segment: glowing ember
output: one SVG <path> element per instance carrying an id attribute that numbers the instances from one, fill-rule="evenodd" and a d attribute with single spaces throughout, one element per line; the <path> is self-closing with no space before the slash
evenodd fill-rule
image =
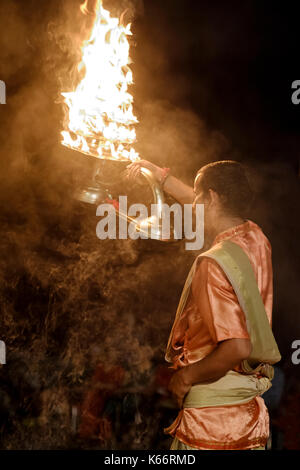
<path id="1" fill-rule="evenodd" d="M 131 35 L 130 25 L 122 26 L 117 18 L 111 18 L 110 13 L 102 7 L 102 1 L 98 0 L 96 8 L 96 17 L 90 39 L 84 43 L 82 50 L 82 60 L 77 70 L 85 69 L 85 76 L 74 91 L 62 93 L 68 108 L 68 129 L 62 132 L 63 139 L 62 144 L 82 152 L 101 158 L 121 160 L 138 160 L 139 156 L 132 146 L 136 140 L 135 125 L 138 121 L 133 112 L 133 97 L 128 91 L 128 86 L 133 83 L 132 73 L 129 67 L 130 60 L 129 55 L 129 43 L 127 37 Z M 80 8 L 85 11 L 86 3 Z"/>

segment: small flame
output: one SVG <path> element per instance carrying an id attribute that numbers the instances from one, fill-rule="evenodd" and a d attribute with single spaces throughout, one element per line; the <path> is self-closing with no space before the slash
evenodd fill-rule
<path id="1" fill-rule="evenodd" d="M 130 60 L 128 36 L 132 35 L 130 25 L 122 26 L 118 18 L 111 18 L 110 13 L 102 7 L 102 2 L 98 0 L 96 4 L 96 16 L 91 35 L 82 48 L 82 60 L 78 67 L 78 71 L 85 70 L 85 76 L 74 91 L 61 93 L 68 108 L 68 129 L 61 133 L 63 137 L 62 144 L 73 149 L 101 158 L 136 161 L 140 159 L 138 153 L 134 150 L 133 145 L 136 140 L 135 126 L 138 121 L 133 112 L 133 97 L 128 91 L 128 86 L 133 83 L 132 73 L 129 67 Z M 88 6 L 88 0 L 81 7 L 82 13 L 89 13 Z"/>

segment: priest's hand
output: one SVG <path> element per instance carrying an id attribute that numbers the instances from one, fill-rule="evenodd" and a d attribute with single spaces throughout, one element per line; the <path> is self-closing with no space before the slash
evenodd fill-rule
<path id="1" fill-rule="evenodd" d="M 210 383 L 218 380 L 235 367 L 241 363 L 241 361 L 247 359 L 251 353 L 252 349 L 251 341 L 248 339 L 237 339 L 233 338 L 219 342 L 217 346 L 209 355 L 197 362 L 183 367 L 176 372 L 175 372 L 170 381 L 168 388 L 181 408 L 185 396 L 193 385 L 201 383 Z"/>
<path id="2" fill-rule="evenodd" d="M 141 160 L 134 162 L 127 165 L 124 175 L 127 178 L 131 181 L 133 181 L 140 176 L 142 167 L 149 169 L 152 173 L 157 181 L 157 182 L 161 182 L 162 176 L 163 178 L 164 171 L 163 169 L 149 161 L 145 160 Z"/>
<path id="3" fill-rule="evenodd" d="M 191 387 L 191 384 L 187 382 L 184 376 L 183 369 L 181 369 L 174 373 L 174 374 L 171 378 L 168 388 L 179 407 L 180 408 L 182 408 L 183 402 L 186 395 L 189 391 Z"/>

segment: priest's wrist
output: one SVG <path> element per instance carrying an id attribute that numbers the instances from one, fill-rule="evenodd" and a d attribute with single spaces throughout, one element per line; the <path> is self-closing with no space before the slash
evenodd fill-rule
<path id="1" fill-rule="evenodd" d="M 180 374 L 180 378 L 183 384 L 191 387 L 194 383 L 193 384 L 193 379 L 189 366 L 186 366 L 182 368 L 177 372 Z"/>
<path id="2" fill-rule="evenodd" d="M 160 168 L 160 174 L 158 178 L 158 181 L 162 189 L 163 189 L 164 185 L 166 180 L 170 174 L 170 168 Z"/>

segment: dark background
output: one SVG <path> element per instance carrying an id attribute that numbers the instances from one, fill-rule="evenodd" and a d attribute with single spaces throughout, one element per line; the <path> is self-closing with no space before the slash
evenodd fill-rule
<path id="1" fill-rule="evenodd" d="M 1 312 L 0 337 L 7 345 L 7 364 L 1 368 L 1 448 L 162 448 L 168 444 L 158 430 L 170 423 L 176 410 L 170 410 L 162 399 L 161 389 L 164 385 L 160 370 L 164 363 L 164 349 L 182 286 L 190 265 L 192 253 L 186 253 L 182 244 L 166 245 L 151 242 L 99 241 L 95 236 L 96 218 L 93 209 L 80 207 L 70 196 L 68 181 L 71 165 L 59 143 L 63 114 L 60 92 L 72 86 L 76 65 L 80 59 L 80 46 L 86 33 L 86 21 L 79 11 L 80 1 L 1 0 L 0 5 L 0 77 L 7 85 L 7 104 L 0 107 L 1 207 Z M 299 367 L 291 362 L 291 343 L 300 337 L 298 287 L 299 283 L 298 242 L 299 218 L 299 138 L 300 106 L 292 105 L 292 81 L 299 79 L 298 47 L 300 36 L 294 2 L 272 1 L 203 1 L 164 0 L 128 1 L 120 0 L 103 3 L 117 15 L 128 8 L 127 17 L 133 20 L 132 68 L 135 84 L 132 89 L 135 100 L 134 109 L 139 119 L 137 148 L 142 157 L 171 168 L 174 174 L 191 184 L 197 169 L 211 161 L 230 158 L 247 163 L 256 198 L 251 218 L 261 226 L 273 245 L 274 299 L 273 328 L 283 357 L 280 366 L 285 375 L 285 395 L 281 407 L 274 411 L 284 448 L 300 448 L 295 426 L 299 424 Z M 109 382 L 109 368 L 120 367 L 126 371 L 121 387 L 114 381 L 117 392 L 103 396 L 97 406 L 113 421 L 124 424 L 112 427 L 117 440 L 74 439 L 71 432 L 71 406 L 80 408 L 96 370 Z M 108 368 L 107 376 L 102 370 L 102 363 Z M 149 406 L 144 408 L 145 395 Z"/>

